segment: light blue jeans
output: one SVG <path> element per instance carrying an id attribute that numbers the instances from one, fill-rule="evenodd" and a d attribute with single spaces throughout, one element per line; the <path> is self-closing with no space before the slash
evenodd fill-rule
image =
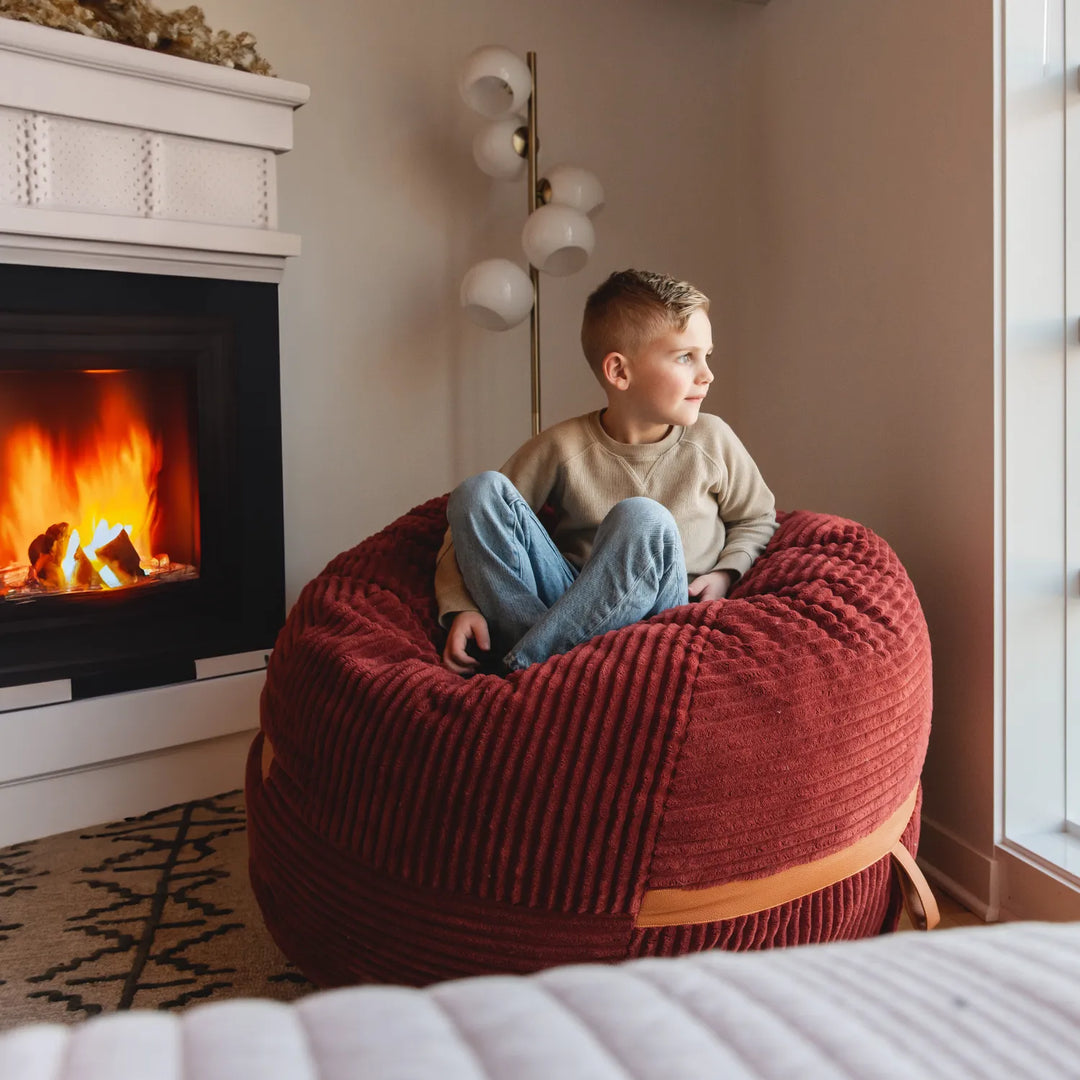
<path id="1" fill-rule="evenodd" d="M 598 528 L 590 557 L 580 571 L 564 557 L 521 494 L 503 474 L 491 471 L 468 478 L 452 492 L 446 509 L 457 557 L 466 586 L 488 623 L 496 656 L 503 654 L 505 667 L 515 671 L 565 651 L 595 636 L 688 602 L 687 579 L 681 540 L 672 514 L 660 503 L 642 496 L 617 502 Z"/>

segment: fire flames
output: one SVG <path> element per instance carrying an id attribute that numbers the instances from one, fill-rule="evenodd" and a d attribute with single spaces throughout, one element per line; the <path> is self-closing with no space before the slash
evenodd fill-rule
<path id="1" fill-rule="evenodd" d="M 142 576 L 139 557 L 149 558 L 158 515 L 157 480 L 162 461 L 162 447 L 120 389 L 106 393 L 96 422 L 77 438 L 53 433 L 33 421 L 16 425 L 0 440 L 0 477 L 6 478 L 6 491 L 0 489 L 0 564 L 30 561 L 30 580 L 47 589 L 114 588 Z"/>

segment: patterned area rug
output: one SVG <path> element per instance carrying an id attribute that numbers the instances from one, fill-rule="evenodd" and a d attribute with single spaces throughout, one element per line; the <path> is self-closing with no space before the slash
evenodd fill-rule
<path id="1" fill-rule="evenodd" d="M 91 829 L 79 830 L 0 849 L 0 1030 L 31 1022 L 76 1022 L 103 1012 L 135 1008 L 178 1009 L 190 1004 L 241 996 L 291 1000 L 315 989 L 282 955 L 266 931 L 248 882 L 245 807 L 242 792 L 235 791 Z"/>

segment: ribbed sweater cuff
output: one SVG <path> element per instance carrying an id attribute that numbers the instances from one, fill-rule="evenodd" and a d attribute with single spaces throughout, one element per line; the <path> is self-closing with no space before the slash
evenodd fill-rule
<path id="1" fill-rule="evenodd" d="M 722 554 L 713 570 L 730 570 L 736 575 L 736 580 L 744 574 L 750 567 L 755 559 L 748 553 L 737 549 Z"/>

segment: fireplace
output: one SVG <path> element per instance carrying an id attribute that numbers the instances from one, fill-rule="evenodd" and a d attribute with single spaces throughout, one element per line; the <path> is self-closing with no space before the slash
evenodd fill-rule
<path id="1" fill-rule="evenodd" d="M 258 709 L 267 658 L 284 615 L 278 286 L 301 238 L 278 228 L 277 160 L 293 146 L 293 114 L 310 96 L 307 87 L 0 17 L 0 845 L 237 788 Z"/>
<path id="2" fill-rule="evenodd" d="M 69 678 L 73 699 L 194 679 L 199 658 L 269 649 L 283 620 L 284 599 L 277 298 L 275 285 L 55 268 L 0 266 L 0 640 L 0 686 Z"/>
<path id="3" fill-rule="evenodd" d="M 57 334 L 59 320 L 0 316 L 0 351 L 5 329 L 25 344 L 41 344 L 41 349 L 9 349 L 8 361 L 20 366 L 0 368 L 0 602 L 31 601 L 72 593 L 173 584 L 198 577 L 200 560 L 197 375 L 178 352 L 149 353 L 158 362 L 146 366 L 137 336 L 131 349 L 116 349 L 116 334 L 94 322 L 65 319 L 65 332 Z M 97 335 L 111 346 L 88 354 L 70 348 L 72 336 Z M 160 341 L 151 335 L 143 347 Z"/>

